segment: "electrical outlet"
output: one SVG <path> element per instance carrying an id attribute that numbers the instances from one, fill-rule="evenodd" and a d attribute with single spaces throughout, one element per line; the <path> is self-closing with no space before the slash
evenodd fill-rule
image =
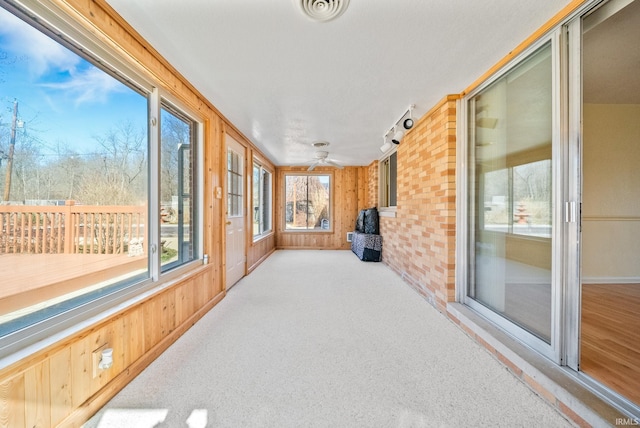
<path id="1" fill-rule="evenodd" d="M 100 362 L 102 358 L 102 351 L 110 346 L 106 343 L 93 351 L 91 355 L 92 361 L 92 373 L 94 379 L 98 377 L 103 370 L 99 366 Z"/>

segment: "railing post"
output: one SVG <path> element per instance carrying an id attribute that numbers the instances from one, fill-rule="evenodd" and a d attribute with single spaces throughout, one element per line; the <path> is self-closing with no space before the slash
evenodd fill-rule
<path id="1" fill-rule="evenodd" d="M 72 209 L 76 201 L 70 200 L 66 200 L 65 203 L 65 209 L 64 213 L 65 217 L 65 231 L 64 254 L 70 254 L 74 253 L 74 240 L 73 233 L 74 229 Z"/>

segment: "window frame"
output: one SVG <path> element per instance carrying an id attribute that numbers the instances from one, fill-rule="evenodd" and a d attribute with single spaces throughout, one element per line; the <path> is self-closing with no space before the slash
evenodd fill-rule
<path id="1" fill-rule="evenodd" d="M 292 171 L 284 173 L 282 186 L 283 196 L 282 200 L 283 202 L 283 215 L 282 220 L 283 224 L 282 229 L 285 233 L 333 233 L 334 231 L 333 202 L 334 184 L 334 176 L 333 172 L 326 171 L 324 172 L 310 172 L 302 171 L 298 172 Z M 308 177 L 313 176 L 325 176 L 329 177 L 329 210 L 328 208 L 329 225 L 329 229 L 317 229 L 313 228 L 299 229 L 287 229 L 286 218 L 287 205 L 286 190 L 286 182 L 288 176 L 293 176 L 297 177 L 302 176 Z"/>
<path id="2" fill-rule="evenodd" d="M 0 358 L 3 362 L 0 368 L 20 359 L 25 348 L 29 347 L 29 352 L 41 349 L 116 313 L 126 306 L 132 305 L 146 297 L 156 290 L 167 286 L 168 282 L 203 264 L 203 243 L 201 237 L 204 222 L 202 213 L 204 180 L 203 175 L 204 119 L 195 115 L 193 110 L 185 106 L 169 94 L 161 91 L 143 73 L 133 59 L 123 55 L 104 43 L 91 31 L 72 19 L 64 10 L 54 4 L 29 0 L 20 0 L 3 3 L 1 7 L 34 28 L 146 98 L 147 102 L 147 160 L 148 188 L 147 199 L 148 255 L 147 273 L 144 278 L 127 282 L 114 282 L 105 293 L 85 303 L 80 303 L 65 311 L 47 318 L 35 324 L 23 326 L 15 331 L 0 337 Z M 193 121 L 196 148 L 194 152 L 194 191 L 192 195 L 194 206 L 195 227 L 194 234 L 194 259 L 173 269 L 161 273 L 160 258 L 158 248 L 160 239 L 159 208 L 159 114 L 162 99 Z"/>
<path id="3" fill-rule="evenodd" d="M 378 162 L 378 207 L 379 215 L 383 217 L 395 217 L 397 210 L 398 187 L 397 182 L 397 166 L 398 146 L 394 145 L 393 149 L 380 158 Z M 396 205 L 390 205 L 391 195 L 391 180 L 392 182 L 391 159 L 395 155 L 396 163 L 395 178 L 396 186 L 394 190 L 395 193 Z M 388 161 L 388 171 L 385 166 Z M 387 187 L 389 187 L 389 194 L 387 194 Z"/>
<path id="4" fill-rule="evenodd" d="M 274 174 L 272 170 L 265 167 L 263 162 L 258 157 L 254 157 L 252 162 L 251 197 L 252 208 L 251 211 L 252 219 L 251 224 L 254 225 L 255 208 L 254 203 L 256 189 L 254 188 L 253 172 L 256 167 L 258 167 L 260 171 L 260 185 L 258 186 L 259 196 L 262 206 L 264 206 L 264 188 L 265 190 L 264 181 L 264 173 L 269 174 L 270 179 L 267 198 L 267 205 L 269 213 L 269 225 L 262 230 L 259 229 L 259 233 L 253 233 L 253 227 L 252 230 L 252 240 L 255 242 L 272 233 L 273 233 L 273 202 Z"/>
<path id="5" fill-rule="evenodd" d="M 177 260 L 164 265 L 160 261 L 160 276 L 165 275 L 173 270 L 178 269 L 202 258 L 201 240 L 199 234 L 202 229 L 202 215 L 200 207 L 202 206 L 202 161 L 203 157 L 201 137 L 203 133 L 203 124 L 187 113 L 189 109 L 183 106 L 168 94 L 161 91 L 159 95 L 159 108 L 155 122 L 159 125 L 156 133 L 159 137 L 157 146 L 158 160 L 154 163 L 160 173 L 161 167 L 161 146 L 162 124 L 160 119 L 162 108 L 179 119 L 189 123 L 192 131 L 190 138 L 190 144 L 196 146 L 190 148 L 192 165 L 192 190 L 190 194 L 192 201 L 193 239 L 192 247 L 193 255 L 190 259 L 185 261 Z M 161 248 L 162 235 L 160 229 L 160 222 L 158 222 L 158 240 L 156 248 Z M 160 202 L 159 188 L 162 182 L 158 181 L 155 187 L 158 191 L 158 202 Z M 154 174 L 154 178 L 159 178 L 159 174 Z M 160 207 L 154 212 L 160 213 Z M 161 251 L 157 251 L 159 257 L 161 257 Z"/>

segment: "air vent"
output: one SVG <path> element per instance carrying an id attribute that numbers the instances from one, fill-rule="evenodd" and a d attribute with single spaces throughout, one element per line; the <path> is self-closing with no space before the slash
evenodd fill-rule
<path id="1" fill-rule="evenodd" d="M 329 21 L 338 17 L 345 11 L 348 6 L 349 0 L 298 0 L 302 12 L 314 21 L 323 22 Z"/>

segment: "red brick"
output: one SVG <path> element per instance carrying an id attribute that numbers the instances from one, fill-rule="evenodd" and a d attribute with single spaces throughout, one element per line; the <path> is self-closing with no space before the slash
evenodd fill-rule
<path id="1" fill-rule="evenodd" d="M 496 354 L 499 360 L 504 364 L 515 374 L 519 377 L 523 376 L 522 375 L 522 371 L 523 370 L 518 367 L 510 360 L 500 353 L 496 351 Z"/>
<path id="2" fill-rule="evenodd" d="M 590 424 L 578 415 L 571 409 L 562 402 L 559 402 L 559 407 L 560 411 L 570 419 L 578 426 L 582 428 L 590 428 L 591 426 Z"/>

